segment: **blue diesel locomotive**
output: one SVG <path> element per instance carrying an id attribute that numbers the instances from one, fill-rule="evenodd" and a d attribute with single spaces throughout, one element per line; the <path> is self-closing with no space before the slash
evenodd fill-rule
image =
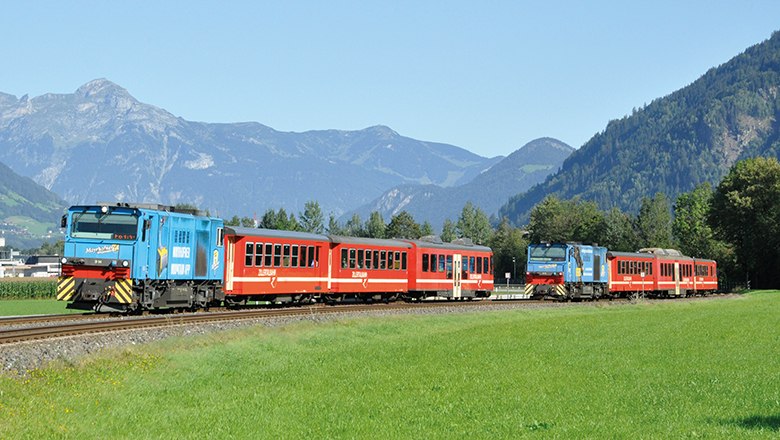
<path id="1" fill-rule="evenodd" d="M 222 288 L 224 275 L 223 220 L 203 215 L 198 211 L 159 205 L 110 203 L 101 204 L 71 207 L 62 219 L 62 225 L 66 230 L 62 272 L 57 285 L 57 299 L 69 301 L 68 308 L 91 310 L 102 312 L 130 312 L 138 310 L 170 308 L 200 308 L 225 298 Z"/>
<path id="2" fill-rule="evenodd" d="M 548 297 L 565 300 L 574 299 L 596 299 L 608 295 L 609 273 L 607 267 L 607 249 L 603 247 L 576 243 L 541 243 L 528 246 L 525 293 L 533 297 Z"/>

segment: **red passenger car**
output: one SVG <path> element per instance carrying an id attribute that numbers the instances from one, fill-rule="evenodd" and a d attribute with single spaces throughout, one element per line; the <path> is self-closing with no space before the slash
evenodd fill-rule
<path id="1" fill-rule="evenodd" d="M 417 240 L 408 242 L 413 246 L 410 259 L 409 298 L 417 299 L 435 296 L 457 299 L 463 298 L 488 297 L 493 290 L 492 252 L 490 248 L 471 244 L 466 242 L 447 243 Z"/>
<path id="2" fill-rule="evenodd" d="M 328 275 L 329 279 L 325 300 L 332 302 L 350 298 L 363 300 L 390 301 L 394 300 L 407 291 L 409 275 L 408 262 L 411 244 L 402 241 L 394 240 L 331 236 L 331 271 Z"/>
<path id="3" fill-rule="evenodd" d="M 315 296 L 328 290 L 328 260 L 331 243 L 328 237 L 322 235 L 289 231 L 249 228 L 225 227 L 225 276 L 224 289 L 227 302 L 231 304 L 244 304 L 250 301 L 269 301 L 278 303 L 297 302 L 308 302 Z"/>
<path id="4" fill-rule="evenodd" d="M 679 251 L 671 249 L 648 248 L 636 253 L 612 252 L 608 253 L 610 276 L 609 290 L 611 294 L 619 296 L 626 296 L 634 294 L 641 294 L 657 297 L 677 297 L 711 293 L 717 291 L 717 282 L 716 263 L 712 260 L 698 260 L 682 255 Z"/>

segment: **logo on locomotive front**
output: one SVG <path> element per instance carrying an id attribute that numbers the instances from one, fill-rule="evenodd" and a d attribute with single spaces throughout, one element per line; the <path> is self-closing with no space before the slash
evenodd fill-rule
<path id="1" fill-rule="evenodd" d="M 89 248 L 86 248 L 85 251 L 86 254 L 100 254 L 115 253 L 119 251 L 120 246 L 117 244 L 110 244 L 112 245 L 107 245 Z"/>
<path id="2" fill-rule="evenodd" d="M 212 270 L 217 270 L 219 266 L 219 253 L 217 249 L 216 248 L 213 252 L 212 257 L 212 262 L 211 266 Z"/>

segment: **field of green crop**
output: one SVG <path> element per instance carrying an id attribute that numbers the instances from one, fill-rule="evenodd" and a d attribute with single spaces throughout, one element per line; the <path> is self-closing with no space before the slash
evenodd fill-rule
<path id="1" fill-rule="evenodd" d="M 7 300 L 28 299 L 49 299 L 56 298 L 56 278 L 20 278 L 4 279 L 0 278 L 0 301 Z M 2 308 L 4 303 L 0 302 Z"/>
<path id="2" fill-rule="evenodd" d="M 625 306 L 606 305 L 426 316 L 351 318 L 329 323 L 298 323 L 279 328 L 260 327 L 202 337 L 181 339 L 104 354 L 73 365 L 63 365 L 33 372 L 22 378 L 0 376 L 0 438 L 486 438 L 777 438 L 780 434 L 780 292 L 760 292 L 729 299 L 656 302 Z"/>

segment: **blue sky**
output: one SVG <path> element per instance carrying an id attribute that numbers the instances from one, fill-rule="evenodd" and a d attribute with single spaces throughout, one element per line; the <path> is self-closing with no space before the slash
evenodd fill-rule
<path id="1" fill-rule="evenodd" d="M 485 156 L 506 155 L 537 137 L 552 136 L 578 148 L 610 121 L 690 83 L 709 70 L 780 30 L 780 1 L 750 1 L 502 1 L 472 2 L 460 1 L 230 1 L 152 1 L 4 2 L 0 16 L 0 91 L 15 95 L 71 92 L 92 79 L 104 77 L 128 89 L 137 99 L 163 108 L 184 119 L 211 122 L 257 121 L 284 132 L 334 128 L 351 130 L 382 124 L 412 138 L 455 144 Z"/>

